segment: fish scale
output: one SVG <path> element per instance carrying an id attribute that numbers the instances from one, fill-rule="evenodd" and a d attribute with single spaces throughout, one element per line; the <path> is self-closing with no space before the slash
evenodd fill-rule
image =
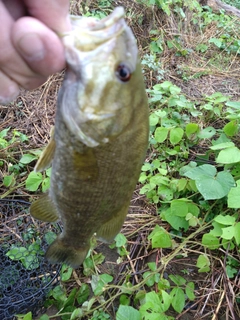
<path id="1" fill-rule="evenodd" d="M 124 21 L 124 13 L 123 8 L 116 8 L 109 16 L 100 21 L 84 18 L 74 17 L 74 30 L 62 36 L 66 51 L 66 58 L 68 66 L 61 90 L 58 97 L 55 125 L 49 144 L 44 151 L 37 164 L 35 170 L 40 171 L 46 168 L 52 160 L 52 172 L 49 192 L 32 204 L 30 212 L 33 217 L 45 221 L 54 221 L 61 219 L 63 226 L 63 231 L 49 247 L 46 253 L 47 259 L 53 263 L 66 263 L 75 268 L 82 263 L 90 247 L 90 239 L 95 234 L 100 240 L 108 242 L 112 241 L 121 228 L 127 214 L 131 198 L 136 185 L 145 156 L 148 143 L 149 128 L 148 121 L 148 107 L 143 78 L 137 51 L 136 41 L 131 30 Z M 82 28 L 84 28 L 84 39 L 81 40 Z M 101 33 L 101 42 L 96 40 Z"/>

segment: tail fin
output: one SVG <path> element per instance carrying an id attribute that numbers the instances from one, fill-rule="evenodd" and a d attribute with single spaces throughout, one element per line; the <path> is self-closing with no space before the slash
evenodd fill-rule
<path id="1" fill-rule="evenodd" d="M 46 255 L 47 260 L 51 263 L 65 263 L 69 265 L 70 267 L 75 268 L 79 267 L 83 262 L 90 248 L 90 245 L 87 245 L 84 247 L 77 248 L 69 246 L 70 245 L 65 245 L 62 239 L 57 238 L 49 247 L 47 250 Z"/>

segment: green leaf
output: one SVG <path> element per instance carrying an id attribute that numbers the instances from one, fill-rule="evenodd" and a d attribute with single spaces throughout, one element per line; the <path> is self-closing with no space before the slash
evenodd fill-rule
<path id="1" fill-rule="evenodd" d="M 39 319 L 40 320 L 49 320 L 49 316 L 46 314 L 42 315 Z"/>
<path id="2" fill-rule="evenodd" d="M 102 294 L 102 293 L 104 290 L 104 288 L 106 285 L 107 284 L 113 280 L 113 277 L 110 275 L 106 274 L 105 274 L 98 275 L 93 275 L 92 278 L 91 284 L 93 291 L 96 296 Z"/>
<path id="3" fill-rule="evenodd" d="M 31 172 L 26 180 L 26 189 L 30 191 L 36 191 L 39 187 L 43 180 L 42 174 L 39 172 L 37 173 L 33 171 L 34 172 Z"/>
<path id="4" fill-rule="evenodd" d="M 162 312 L 162 310 L 161 301 L 159 296 L 156 292 L 152 291 L 150 292 L 148 292 L 145 297 L 145 303 L 140 309 L 140 311 L 146 309 L 144 308 L 149 309 L 153 312 Z"/>
<path id="5" fill-rule="evenodd" d="M 32 312 L 28 312 L 27 315 L 26 313 L 22 319 L 25 320 L 32 320 Z"/>
<path id="6" fill-rule="evenodd" d="M 173 274 L 169 275 L 169 277 L 177 286 L 181 286 L 185 284 L 186 282 L 186 280 L 182 277 L 179 275 L 171 275 Z"/>
<path id="7" fill-rule="evenodd" d="M 50 231 L 48 231 L 44 236 L 45 239 L 48 245 L 49 245 L 55 240 L 57 236 L 54 232 Z"/>
<path id="8" fill-rule="evenodd" d="M 232 107 L 232 108 L 240 110 L 240 102 L 238 101 L 229 101 L 225 103 L 226 105 L 227 106 Z"/>
<path id="9" fill-rule="evenodd" d="M 218 150 L 225 149 L 230 147 L 234 147 L 235 146 L 233 142 L 231 142 L 227 141 L 229 142 L 224 142 L 216 144 L 210 147 L 211 150 Z"/>
<path id="10" fill-rule="evenodd" d="M 28 164 L 32 162 L 32 161 L 37 159 L 37 157 L 31 154 L 27 154 L 23 155 L 19 161 L 24 164 Z"/>
<path id="11" fill-rule="evenodd" d="M 199 222 L 198 218 L 194 216 L 189 212 L 186 216 L 186 221 L 188 221 L 189 225 L 189 226 L 196 227 Z"/>
<path id="12" fill-rule="evenodd" d="M 223 239 L 230 240 L 234 237 L 235 233 L 235 228 L 234 226 L 230 226 L 228 227 L 222 228 L 222 234 L 221 236 Z"/>
<path id="13" fill-rule="evenodd" d="M 116 247 L 120 247 L 126 245 L 127 243 L 127 238 L 121 233 L 117 234 L 117 235 L 114 240 L 115 240 L 116 244 Z"/>
<path id="14" fill-rule="evenodd" d="M 10 146 L 10 143 L 4 139 L 0 138 L 0 148 L 3 149 L 7 147 L 9 144 Z"/>
<path id="15" fill-rule="evenodd" d="M 199 125 L 195 123 L 188 123 L 185 128 L 186 136 L 189 138 L 193 135 L 197 133 L 199 130 Z"/>
<path id="16" fill-rule="evenodd" d="M 47 177 L 51 177 L 51 173 L 52 169 L 51 167 L 47 169 L 46 170 L 46 175 Z"/>
<path id="17" fill-rule="evenodd" d="M 170 208 L 167 210 L 162 212 L 161 215 L 162 219 L 166 221 L 176 230 L 178 230 L 182 228 L 186 231 L 188 229 L 189 225 L 185 218 L 186 217 L 182 217 L 176 216 L 174 213 L 173 215 Z"/>
<path id="18" fill-rule="evenodd" d="M 170 140 L 171 144 L 173 144 L 174 145 L 179 143 L 182 139 L 184 132 L 182 128 L 174 128 L 170 130 Z"/>
<path id="19" fill-rule="evenodd" d="M 237 120 L 233 120 L 231 121 L 224 126 L 223 130 L 226 135 L 232 137 L 238 132 L 238 122 Z"/>
<path id="20" fill-rule="evenodd" d="M 8 176 L 4 176 L 3 181 L 3 185 L 6 187 L 10 187 L 14 185 L 16 181 L 14 175 L 15 174 L 12 174 Z"/>
<path id="21" fill-rule="evenodd" d="M 66 300 L 64 301 L 63 308 L 65 308 L 69 306 L 74 306 L 75 299 L 77 290 L 77 288 L 73 288 L 70 293 Z"/>
<path id="22" fill-rule="evenodd" d="M 215 128 L 211 127 L 208 127 L 202 130 L 198 133 L 198 137 L 201 139 L 209 139 L 213 137 L 216 133 L 216 132 Z"/>
<path id="23" fill-rule="evenodd" d="M 240 222 L 239 222 L 234 226 L 235 232 L 234 230 L 234 235 L 237 245 L 239 245 L 240 243 Z"/>
<path id="24" fill-rule="evenodd" d="M 161 291 L 158 295 L 157 293 L 153 291 L 146 294 L 144 304 L 140 307 L 140 311 L 143 318 L 141 319 L 152 319 L 156 320 L 163 319 L 168 319 L 163 312 L 167 311 L 169 309 L 172 299 L 172 298 L 166 291 L 162 290 Z"/>
<path id="25" fill-rule="evenodd" d="M 66 294 L 64 288 L 59 285 L 57 286 L 51 291 L 53 298 L 59 302 L 60 307 L 62 307 L 65 300 L 67 299 Z"/>
<path id="26" fill-rule="evenodd" d="M 144 279 L 146 279 L 145 282 L 148 287 L 152 287 L 155 283 L 158 283 L 160 276 L 159 274 L 154 274 L 153 272 L 149 271 L 145 272 L 144 271 L 143 278 Z"/>
<path id="27" fill-rule="evenodd" d="M 182 191 L 186 188 L 188 180 L 187 182 L 187 179 L 183 178 L 177 180 L 177 185 L 178 191 Z"/>
<path id="28" fill-rule="evenodd" d="M 116 320 L 141 320 L 141 315 L 139 311 L 130 306 L 122 305 L 120 305 L 116 315 Z"/>
<path id="29" fill-rule="evenodd" d="M 213 235 L 209 233 L 205 234 L 204 234 L 202 238 L 202 244 L 212 250 L 219 248 L 220 244 L 219 239 Z"/>
<path id="30" fill-rule="evenodd" d="M 10 259 L 15 260 L 20 260 L 24 257 L 25 257 L 29 254 L 27 249 L 24 247 L 19 247 L 13 246 L 6 254 Z"/>
<path id="31" fill-rule="evenodd" d="M 181 313 L 185 305 L 185 296 L 184 291 L 180 288 L 178 287 L 174 287 L 172 291 L 171 290 L 170 295 L 172 298 L 172 306 L 176 312 Z"/>
<path id="32" fill-rule="evenodd" d="M 164 142 L 167 138 L 169 129 L 164 127 L 157 127 L 154 134 L 155 140 L 159 143 L 160 143 Z"/>
<path id="33" fill-rule="evenodd" d="M 238 270 L 228 265 L 226 267 L 226 271 L 227 275 L 230 279 L 236 276 L 236 275 L 238 271 Z"/>
<path id="34" fill-rule="evenodd" d="M 159 117 L 154 113 L 152 113 L 149 117 L 149 122 L 150 126 L 156 126 L 157 125 L 159 121 Z"/>
<path id="35" fill-rule="evenodd" d="M 171 200 L 171 212 L 172 214 L 177 216 L 184 217 L 187 215 L 188 211 L 188 205 L 186 201 L 186 200 L 181 199 Z"/>
<path id="36" fill-rule="evenodd" d="M 72 313 L 75 309 L 75 306 L 71 305 L 69 305 L 65 307 L 61 310 L 61 313 L 63 313 L 62 317 L 61 315 L 61 320 L 69 320 L 69 318 Z"/>
<path id="37" fill-rule="evenodd" d="M 206 272 L 210 271 L 210 263 L 209 259 L 206 254 L 203 254 L 199 255 L 199 256 L 197 260 L 197 264 L 196 264 L 199 269 L 198 272 Z"/>
<path id="38" fill-rule="evenodd" d="M 193 168 L 189 166 L 188 168 L 186 165 L 186 171 L 182 174 L 185 176 L 186 176 L 191 179 L 196 180 L 202 177 L 202 175 L 212 176 L 213 178 L 217 172 L 216 168 L 213 165 L 205 164 L 197 167 L 195 167 Z"/>
<path id="39" fill-rule="evenodd" d="M 195 298 L 194 289 L 195 287 L 194 282 L 188 282 L 186 286 L 186 294 L 188 298 L 190 301 L 194 301 L 196 297 Z"/>
<path id="40" fill-rule="evenodd" d="M 198 217 L 198 216 L 200 212 L 199 208 L 198 207 L 195 203 L 191 202 L 188 202 L 188 212 L 192 214 L 193 216 Z"/>
<path id="41" fill-rule="evenodd" d="M 158 194 L 161 199 L 165 201 L 171 201 L 173 197 L 173 190 L 170 189 L 166 186 L 162 186 L 158 187 Z"/>
<path id="42" fill-rule="evenodd" d="M 78 304 L 82 305 L 89 297 L 90 295 L 90 289 L 88 285 L 84 283 L 83 282 L 77 294 L 76 293 L 76 297 Z"/>
<path id="43" fill-rule="evenodd" d="M 209 43 L 213 43 L 214 44 L 219 48 L 221 48 L 223 40 L 224 39 L 214 38 L 210 38 Z"/>
<path id="44" fill-rule="evenodd" d="M 65 281 L 69 280 L 72 274 L 73 269 L 67 265 L 65 264 L 63 264 L 61 270 L 60 274 L 61 280 L 61 281 Z"/>
<path id="45" fill-rule="evenodd" d="M 216 160 L 217 163 L 228 164 L 230 164 L 240 162 L 240 150 L 236 147 L 230 147 L 228 148 L 220 151 L 220 152 Z"/>
<path id="46" fill-rule="evenodd" d="M 148 237 L 149 240 L 152 240 L 152 248 L 170 248 L 172 247 L 172 243 L 171 238 L 168 232 L 163 228 L 157 225 L 156 225 L 154 229 L 150 234 Z"/>
<path id="47" fill-rule="evenodd" d="M 218 199 L 222 198 L 227 195 L 231 188 L 235 186 L 235 182 L 232 176 L 229 172 L 224 171 L 217 173 L 216 168 L 211 165 L 206 164 L 192 169 L 184 173 L 184 175 L 196 181 L 196 186 L 199 191 L 203 196 L 205 200 Z"/>
<path id="48" fill-rule="evenodd" d="M 197 180 L 196 181 L 196 186 L 201 194 L 202 194 L 205 200 L 220 199 L 227 195 L 231 188 L 232 187 L 234 186 L 235 182 L 233 178 L 230 173 L 226 172 L 219 172 L 216 177 L 203 176 Z"/>
<path id="49" fill-rule="evenodd" d="M 170 284 L 168 280 L 166 279 L 160 278 L 159 281 L 158 285 L 158 289 L 161 291 L 163 290 L 170 289 Z"/>
<path id="50" fill-rule="evenodd" d="M 169 88 L 170 92 L 173 96 L 180 94 L 181 90 L 182 89 L 177 86 L 172 84 L 171 85 Z"/>
<path id="51" fill-rule="evenodd" d="M 83 312 L 81 308 L 77 308 L 72 312 L 70 320 L 81 319 L 83 316 Z"/>
<path id="52" fill-rule="evenodd" d="M 7 127 L 9 128 L 4 129 L 1 131 L 0 132 L 0 138 L 5 138 L 7 136 L 8 132 L 9 131 L 11 127 Z"/>
<path id="53" fill-rule="evenodd" d="M 237 180 L 236 182 L 237 186 L 230 189 L 229 193 L 228 194 L 228 206 L 229 208 L 233 208 L 237 209 L 240 208 L 240 180 Z"/>
<path id="54" fill-rule="evenodd" d="M 235 217 L 228 215 L 219 215 L 215 217 L 214 220 L 215 221 L 220 224 L 225 225 L 232 225 L 234 224 L 236 220 Z"/>
<path id="55" fill-rule="evenodd" d="M 42 184 L 42 192 L 46 192 L 50 187 L 50 177 L 47 177 L 43 179 Z"/>
<path id="56" fill-rule="evenodd" d="M 167 291 L 161 290 L 162 301 L 161 306 L 163 312 L 167 311 L 169 308 L 172 301 L 172 297 L 166 292 Z"/>
<path id="57" fill-rule="evenodd" d="M 120 297 L 119 302 L 120 300 L 120 305 L 128 305 L 126 306 L 130 305 L 131 300 L 130 300 L 129 296 L 125 295 L 127 294 L 122 294 Z"/>
<path id="58" fill-rule="evenodd" d="M 157 269 L 156 263 L 154 262 L 150 262 L 147 264 L 150 270 L 152 271 L 156 271 Z"/>
<path id="59" fill-rule="evenodd" d="M 210 232 L 209 233 L 216 237 L 220 237 L 222 233 L 222 225 L 214 221 L 213 220 L 212 225 L 214 228 L 215 229 L 210 230 Z"/>

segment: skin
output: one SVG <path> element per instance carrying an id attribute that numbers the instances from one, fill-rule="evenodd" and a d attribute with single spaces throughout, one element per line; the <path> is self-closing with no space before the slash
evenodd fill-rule
<path id="1" fill-rule="evenodd" d="M 29 90 L 35 88 L 44 83 L 51 74 L 61 71 L 65 66 L 65 60 L 63 44 L 56 33 L 70 31 L 71 27 L 68 15 L 69 11 L 69 0 L 0 0 L 0 19 L 1 23 L 0 52 L 0 104 L 6 104 L 12 101 L 18 95 L 20 86 Z"/>

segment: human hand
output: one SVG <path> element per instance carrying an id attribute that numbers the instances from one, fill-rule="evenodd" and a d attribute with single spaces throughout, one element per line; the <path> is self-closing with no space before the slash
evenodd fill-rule
<path id="1" fill-rule="evenodd" d="M 60 39 L 55 32 L 64 32 L 71 29 L 70 21 L 68 17 L 69 7 L 69 0 L 0 0 L 0 18 L 1 24 L 0 28 L 1 32 L 0 41 L 0 104 L 5 104 L 13 100 L 19 94 L 19 86 L 29 90 L 37 87 L 46 81 L 48 76 L 63 69 L 65 66 L 64 48 Z"/>

